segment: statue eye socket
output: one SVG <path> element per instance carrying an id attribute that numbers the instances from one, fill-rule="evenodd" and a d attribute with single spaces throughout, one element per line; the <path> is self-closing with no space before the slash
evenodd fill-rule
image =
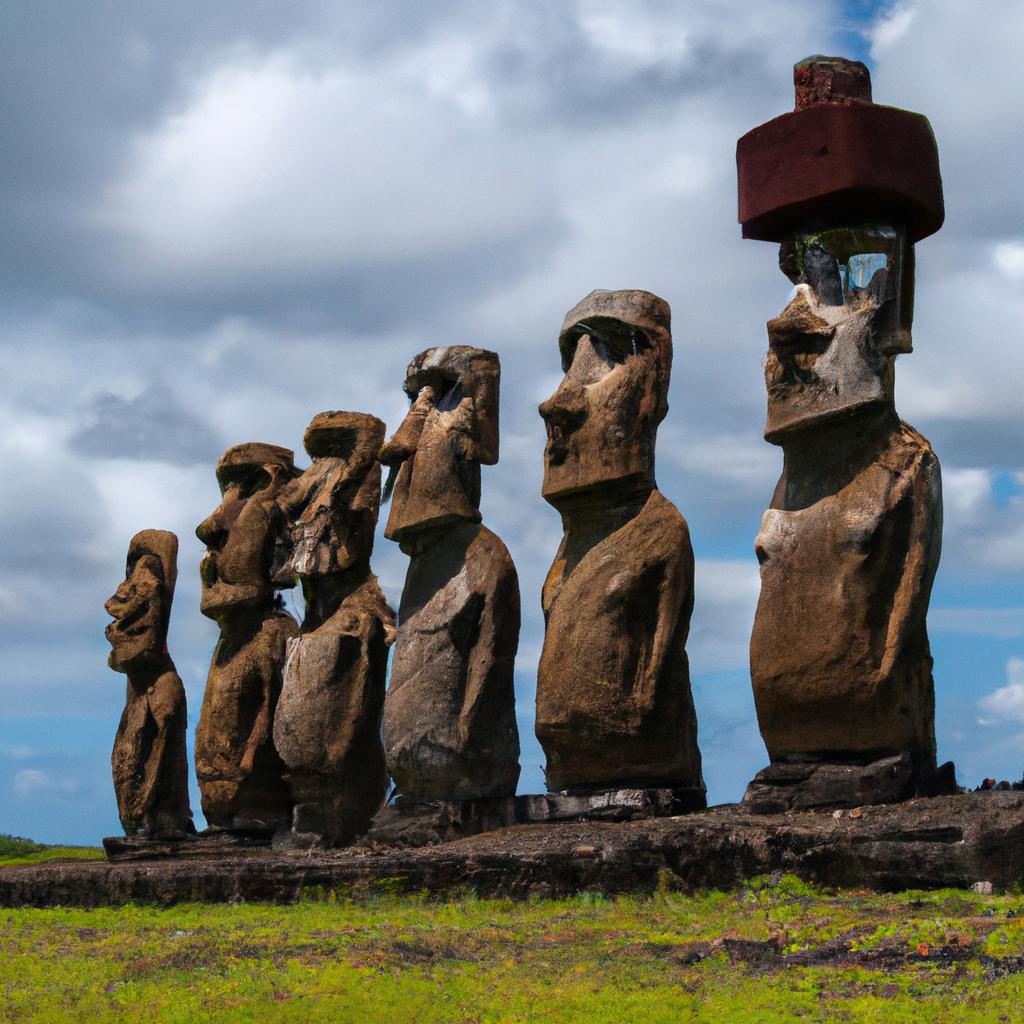
<path id="1" fill-rule="evenodd" d="M 879 302 L 891 297 L 897 276 L 905 258 L 906 242 L 904 229 L 878 224 L 872 225 L 834 228 L 797 235 L 781 244 L 779 255 L 779 267 L 794 284 L 807 283 L 814 289 L 822 305 L 841 305 L 849 301 L 854 293 L 871 288 Z M 872 287 L 872 282 L 879 270 L 884 271 Z"/>
<path id="2" fill-rule="evenodd" d="M 846 266 L 841 268 L 841 273 L 844 279 L 844 287 L 861 289 L 867 287 L 876 271 L 880 269 L 889 270 L 889 259 L 885 253 L 877 252 L 859 253 L 851 255 Z"/>
<path id="3" fill-rule="evenodd" d="M 564 335 L 561 346 L 563 372 L 567 372 L 573 363 L 579 340 L 584 335 L 590 336 L 602 349 L 605 356 L 615 363 L 623 363 L 629 356 L 637 354 L 649 346 L 648 338 L 642 330 L 633 325 L 617 320 L 603 319 L 592 322 L 580 322 Z"/>
<path id="4" fill-rule="evenodd" d="M 270 474 L 263 467 L 240 467 L 233 470 L 222 479 L 222 494 L 226 495 L 228 491 L 232 489 L 236 490 L 239 498 L 246 499 L 268 486 L 271 482 Z"/>
<path id="5" fill-rule="evenodd" d="M 436 368 L 420 371 L 406 382 L 405 391 L 411 403 L 415 402 L 424 388 L 428 386 L 432 388 L 435 403 L 440 403 L 453 389 L 457 388 L 460 382 L 458 377 L 452 374 Z"/>

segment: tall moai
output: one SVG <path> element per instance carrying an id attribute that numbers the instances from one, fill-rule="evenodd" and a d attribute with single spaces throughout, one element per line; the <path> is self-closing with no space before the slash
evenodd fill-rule
<path id="1" fill-rule="evenodd" d="M 304 445 L 313 463 L 283 490 L 278 500 L 284 520 L 276 575 L 284 586 L 299 582 L 306 607 L 299 637 L 289 640 L 282 688 L 272 728 L 275 746 L 284 763 L 294 805 L 290 837 L 299 845 L 342 845 L 364 832 L 386 797 L 388 778 L 381 732 L 389 644 L 393 642 L 395 618 L 369 565 L 381 495 L 380 453 L 386 425 L 374 416 L 353 412 L 323 412 L 314 417 L 304 435 Z"/>
<path id="2" fill-rule="evenodd" d="M 187 716 L 185 691 L 167 649 L 167 634 L 176 580 L 177 537 L 171 532 L 147 529 L 135 535 L 129 544 L 125 578 L 104 607 L 114 620 L 106 627 L 106 637 L 110 644 L 109 667 L 127 676 L 126 704 L 118 727 L 111 760 L 119 816 L 126 835 L 149 839 L 179 838 L 195 832 L 189 801 L 186 741 Z"/>
<path id="3" fill-rule="evenodd" d="M 513 682 L 520 621 L 518 577 L 512 559 L 499 537 L 482 525 L 480 509 L 480 466 L 498 462 L 500 361 L 495 353 L 468 346 L 432 348 L 418 355 L 408 367 L 404 388 L 412 404 L 406 419 L 380 453 L 382 462 L 391 468 L 388 485 L 393 487 L 386 537 L 397 542 L 410 560 L 399 609 L 398 631 L 384 713 L 384 737 L 388 766 L 401 798 L 411 801 L 467 801 L 512 797 L 519 777 L 519 746 Z"/>
<path id="4" fill-rule="evenodd" d="M 564 536 L 544 585 L 542 597 L 546 628 L 537 681 L 536 733 L 547 757 L 547 788 L 578 793 L 625 786 L 675 789 L 677 810 L 696 809 L 706 804 L 685 644 L 693 605 L 694 562 L 687 524 L 677 508 L 658 491 L 655 478 L 655 434 L 667 411 L 672 352 L 669 305 L 648 291 L 593 291 L 566 315 L 558 340 L 564 377 L 556 392 L 539 409 L 548 430 L 542 496 L 561 513 Z"/>
<path id="5" fill-rule="evenodd" d="M 872 103 L 869 73 L 863 63 L 816 55 L 795 65 L 796 109 L 750 131 L 738 141 L 739 213 L 744 237 L 780 243 L 779 267 L 795 287 L 786 309 L 768 324 L 769 348 L 764 367 L 768 401 L 765 439 L 783 448 L 784 468 L 755 542 L 762 584 L 749 651 L 757 718 L 772 764 L 754 779 L 746 798 L 767 808 L 889 801 L 949 785 L 952 765 L 936 777 L 932 666 L 925 619 L 941 546 L 942 505 L 939 463 L 928 441 L 898 417 L 893 399 L 896 355 L 911 352 L 915 243 L 940 228 L 944 214 L 936 144 L 925 116 Z"/>
<path id="6" fill-rule="evenodd" d="M 298 634 L 298 624 L 281 608 L 270 573 L 275 540 L 281 528 L 281 510 L 276 502 L 282 490 L 295 476 L 292 451 L 272 445 L 252 442 L 229 448 L 217 463 L 216 472 L 222 498 L 217 508 L 195 531 L 208 548 L 200 566 L 202 614 L 216 620 L 220 634 L 210 666 L 195 742 L 195 761 L 203 812 L 211 826 L 235 831 L 269 833 L 290 826 L 292 797 L 283 776 L 285 768 L 273 744 L 273 719 L 281 688 L 287 641 Z"/>

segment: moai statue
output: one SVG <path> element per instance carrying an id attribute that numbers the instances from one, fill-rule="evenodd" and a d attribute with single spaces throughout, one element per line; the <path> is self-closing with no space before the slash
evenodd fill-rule
<path id="1" fill-rule="evenodd" d="M 285 521 L 279 573 L 287 586 L 300 582 L 306 609 L 299 637 L 289 641 L 283 684 L 274 721 L 274 745 L 285 764 L 293 801 L 292 839 L 299 844 L 342 845 L 363 832 L 386 797 L 388 777 L 381 735 L 388 647 L 395 637 L 394 616 L 369 565 L 381 494 L 380 452 L 386 425 L 374 416 L 351 412 L 323 412 L 313 418 L 303 440 L 313 464 L 283 490 L 278 500 Z"/>
<path id="2" fill-rule="evenodd" d="M 564 536 L 542 590 L 546 627 L 537 683 L 536 734 L 546 754 L 548 789 L 578 793 L 627 787 L 675 790 L 674 810 L 696 809 L 706 805 L 685 645 L 692 611 L 694 560 L 686 522 L 675 506 L 656 489 L 655 444 L 657 429 L 667 412 L 672 353 L 669 304 L 647 291 L 594 291 L 567 314 L 558 339 L 565 379 L 539 410 L 548 430 L 542 496 L 561 513 Z"/>
<path id="3" fill-rule="evenodd" d="M 768 401 L 766 440 L 783 448 L 784 468 L 756 541 L 762 586 L 751 641 L 752 683 L 760 728 L 773 764 L 752 782 L 747 800 L 765 809 L 885 802 L 949 785 L 952 765 L 936 776 L 932 668 L 925 619 L 940 551 L 942 513 L 939 464 L 929 442 L 899 418 L 894 405 L 894 364 L 897 354 L 910 352 L 914 279 L 913 244 L 942 226 L 943 202 L 935 142 L 925 116 L 872 103 L 869 73 L 863 63 L 813 56 L 795 66 L 796 109 L 750 132 L 738 142 L 740 213 L 744 236 L 781 243 L 780 267 L 796 288 L 784 312 L 768 323 L 769 350 L 764 364 Z"/>
<path id="4" fill-rule="evenodd" d="M 173 533 L 150 529 L 134 535 L 129 545 L 125 578 L 104 607 L 114 620 L 105 628 L 111 650 L 108 661 L 110 668 L 127 675 L 126 701 L 112 753 L 112 772 L 120 819 L 126 835 L 156 840 L 178 838 L 195 833 L 189 801 L 186 738 L 187 717 L 185 692 L 167 648 L 166 640 L 176 579 L 177 538 Z"/>
<path id="5" fill-rule="evenodd" d="M 227 449 L 215 469 L 222 496 L 221 504 L 195 531 L 208 548 L 201 565 L 201 613 L 216 620 L 221 631 L 210 668 L 196 736 L 195 759 L 204 816 L 213 827 L 245 832 L 271 833 L 290 824 L 291 801 L 282 763 L 273 745 L 273 719 L 281 686 L 287 641 L 298 634 L 297 623 L 281 609 L 270 574 L 275 537 L 280 529 L 281 513 L 276 501 L 284 486 L 295 477 L 292 451 L 268 444 L 246 443 Z"/>
<path id="6" fill-rule="evenodd" d="M 513 796 L 519 773 L 513 677 L 520 622 L 518 579 L 511 557 L 500 539 L 480 523 L 480 465 L 498 462 L 499 361 L 497 354 L 465 345 L 428 349 L 408 366 L 405 389 L 413 404 L 406 419 L 383 449 L 380 460 L 391 468 L 392 504 L 385 535 L 411 557 L 400 604 L 398 633 L 384 713 L 384 737 L 389 769 L 402 799 L 410 801 L 469 801 Z"/>

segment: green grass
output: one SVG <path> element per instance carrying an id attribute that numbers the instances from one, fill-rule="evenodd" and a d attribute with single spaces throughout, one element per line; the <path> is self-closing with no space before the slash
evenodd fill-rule
<path id="1" fill-rule="evenodd" d="M 267 1022 L 369 1022 L 441 1024 L 572 1024 L 590 1022 L 790 1024 L 794 1021 L 996 1023 L 1019 1020 L 1024 992 L 1024 896 L 981 896 L 957 890 L 891 895 L 816 890 L 789 877 L 754 882 L 739 891 L 610 898 L 588 895 L 562 901 L 438 900 L 390 895 L 355 901 L 332 891 L 287 907 L 262 904 L 0 911 L 0 1020 L 12 1022 L 46 1021 Z M 829 942 L 830 960 L 807 964 Z M 737 939 L 766 944 L 746 948 Z"/>
<path id="2" fill-rule="evenodd" d="M 26 839 L 5 834 L 0 834 L 0 867 L 5 867 L 38 863 L 51 860 L 64 859 L 98 859 L 104 856 L 103 849 L 95 847 L 49 846 Z"/>

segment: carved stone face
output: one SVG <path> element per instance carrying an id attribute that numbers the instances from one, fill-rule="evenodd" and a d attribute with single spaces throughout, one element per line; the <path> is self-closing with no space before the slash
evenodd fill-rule
<path id="1" fill-rule="evenodd" d="M 430 349 L 416 357 L 408 367 L 405 388 L 412 404 L 406 419 L 381 451 L 381 462 L 390 467 L 394 482 L 392 506 L 384 536 L 398 541 L 404 552 L 412 549 L 415 535 L 458 520 L 480 521 L 480 465 L 498 462 L 498 411 L 500 368 L 497 354 L 465 345 Z"/>
<path id="2" fill-rule="evenodd" d="M 165 531 L 147 530 L 137 534 L 130 543 L 124 580 L 105 604 L 105 610 L 115 619 L 106 628 L 105 635 L 112 648 L 107 664 L 116 671 L 127 672 L 138 666 L 157 661 L 164 651 L 176 576 L 177 537 Z"/>
<path id="3" fill-rule="evenodd" d="M 347 412 L 324 412 L 314 417 L 305 434 L 304 445 L 313 461 L 309 468 L 284 488 L 278 501 L 288 525 L 283 535 L 285 545 L 284 572 L 293 583 L 295 575 L 310 576 L 338 573 L 370 560 L 380 499 L 380 464 L 378 458 L 385 432 L 385 423 L 371 415 Z"/>
<path id="4" fill-rule="evenodd" d="M 894 355 L 911 350 L 912 273 L 904 234 L 892 228 L 856 230 L 840 229 L 798 238 L 793 245 L 783 246 L 779 264 L 797 285 L 795 294 L 781 315 L 768 323 L 769 349 L 764 365 L 768 404 L 765 439 L 781 445 L 790 435 L 872 406 L 893 404 Z"/>
<path id="5" fill-rule="evenodd" d="M 281 489 L 294 478 L 293 452 L 269 444 L 249 443 L 228 449 L 217 464 L 217 477 L 222 496 L 221 504 L 196 530 L 197 537 L 208 546 L 200 567 L 202 588 L 200 608 L 203 614 L 215 618 L 244 606 L 257 606 L 270 600 L 274 591 L 269 572 L 275 531 L 280 515 L 276 502 Z"/>
<path id="6" fill-rule="evenodd" d="M 556 392 L 538 408 L 548 430 L 542 496 L 555 506 L 585 492 L 606 489 L 649 489 L 655 486 L 654 453 L 657 428 L 666 414 L 672 355 L 669 306 L 662 299 L 643 291 L 594 292 L 567 314 L 559 339 L 564 377 Z"/>

